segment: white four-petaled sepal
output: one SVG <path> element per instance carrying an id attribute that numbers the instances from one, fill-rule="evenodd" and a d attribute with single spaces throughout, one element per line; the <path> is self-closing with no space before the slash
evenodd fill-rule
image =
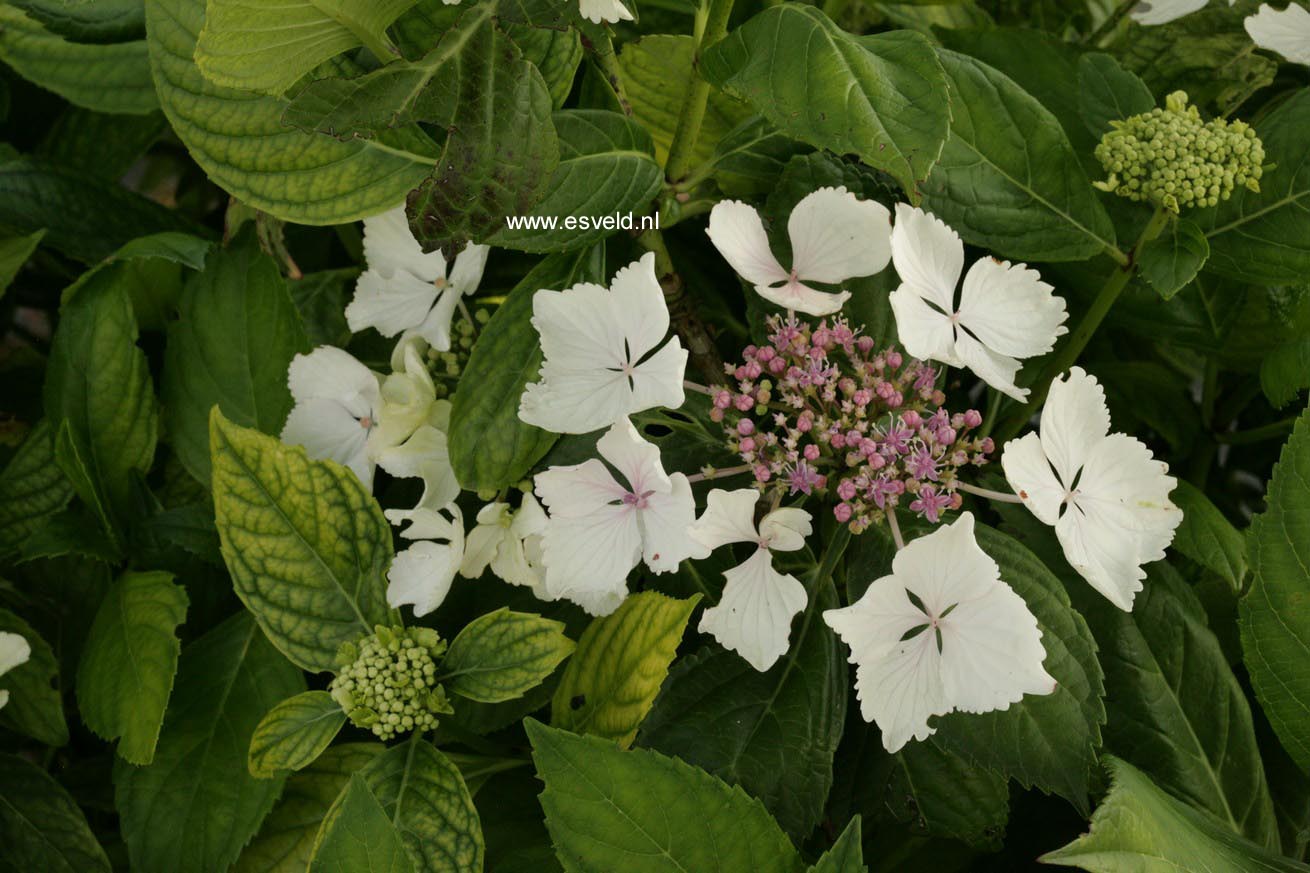
<path id="1" fill-rule="evenodd" d="M 605 615 L 617 608 L 627 594 L 627 574 L 642 560 L 655 573 L 674 571 L 682 560 L 709 554 L 687 534 L 696 514 L 689 481 L 683 473 L 666 474 L 661 466 L 658 447 L 644 440 L 626 418 L 612 425 L 596 444 L 600 456 L 572 466 L 553 467 L 537 475 L 535 482 L 536 493 L 549 512 L 542 543 L 546 593 L 550 599 L 569 599 L 594 615 Z M 622 480 L 616 479 L 609 467 L 617 471 Z"/>
<path id="2" fill-rule="evenodd" d="M 1299 3 L 1293 2 L 1280 12 L 1266 3 L 1261 5 L 1257 13 L 1246 18 L 1244 28 L 1258 47 L 1278 53 L 1288 60 L 1303 65 L 1310 65 L 1310 11 Z"/>
<path id="3" fill-rule="evenodd" d="M 1010 485 L 1036 517 L 1053 527 L 1071 566 L 1117 607 L 1129 612 L 1145 577 L 1143 564 L 1162 559 L 1183 514 L 1168 498 L 1177 481 L 1168 475 L 1168 465 L 1153 458 L 1145 444 L 1122 433 L 1110 434 L 1110 418 L 1103 391 L 1095 378 L 1076 366 L 1064 377 L 1053 381 L 1041 415 L 1040 430 L 1006 444 L 1001 463 Z"/>
<path id="4" fill-rule="evenodd" d="M 30 645 L 25 638 L 18 634 L 6 631 L 0 631 L 0 676 L 25 663 L 29 660 L 31 653 Z M 5 689 L 0 689 L 0 708 L 4 707 L 9 698 L 9 691 Z"/>
<path id="5" fill-rule="evenodd" d="M 380 419 L 382 402 L 379 376 L 343 350 L 329 346 L 322 346 L 307 354 L 297 354 L 288 367 L 288 384 L 295 404 L 286 421 L 281 436 L 283 443 L 304 446 L 310 459 L 333 460 L 351 469 L 367 488 L 371 488 L 375 462 L 368 450 L 369 438 Z"/>
<path id="6" fill-rule="evenodd" d="M 348 325 L 355 333 L 371 326 L 387 337 L 402 333 L 420 336 L 439 351 L 448 351 L 451 345 L 450 327 L 454 312 L 461 298 L 475 291 L 481 279 L 489 251 L 488 246 L 469 244 L 457 256 L 447 276 L 447 262 L 441 251 L 425 253 L 411 232 L 403 205 L 364 220 L 364 252 L 368 267 L 357 282 L 355 295 L 345 312 Z"/>
<path id="7" fill-rule="evenodd" d="M 788 232 L 793 253 L 791 270 L 784 268 L 773 254 L 760 215 L 753 207 L 738 201 L 720 201 L 711 212 L 707 232 L 716 248 L 743 279 L 750 283 L 763 298 L 781 307 L 819 317 L 837 312 L 850 296 L 849 292 L 828 293 L 808 286 L 807 282 L 835 285 L 852 278 L 872 275 L 884 269 L 890 257 L 890 223 L 888 210 L 878 202 L 861 200 L 843 187 L 818 189 L 798 202 L 788 218 Z"/>
<path id="8" fill-rule="evenodd" d="M 633 413 L 656 407 L 678 408 L 684 401 L 683 380 L 688 355 L 676 336 L 656 349 L 668 333 L 670 318 L 661 287 L 655 275 L 654 255 L 650 253 L 616 273 L 609 289 L 585 282 L 563 291 L 541 290 L 535 293 L 533 323 L 539 334 L 543 358 L 539 381 L 527 385 L 519 403 L 520 420 L 556 433 L 587 433 L 611 425 Z"/>
<path id="9" fill-rule="evenodd" d="M 1140 0 L 1130 12 L 1131 17 L 1139 24 L 1150 26 L 1166 24 L 1204 8 L 1210 0 Z"/>
<path id="10" fill-rule="evenodd" d="M 878 723 L 886 750 L 894 753 L 912 739 L 921 740 L 936 732 L 928 719 L 955 711 L 978 713 L 1005 709 L 1028 694 L 1043 695 L 1054 692 L 1056 683 L 1043 667 L 1045 652 L 1038 623 L 1023 599 L 1001 579 L 998 565 L 976 544 L 973 516 L 965 511 L 957 521 L 912 541 L 894 556 L 891 574 L 873 581 L 863 596 L 849 607 L 824 611 L 823 618 L 851 649 L 850 662 L 856 665 L 856 690 L 864 719 Z"/>
<path id="11" fill-rule="evenodd" d="M 707 551 L 732 543 L 752 543 L 757 549 L 740 565 L 724 572 L 726 582 L 719 604 L 704 611 L 698 629 L 713 636 L 726 648 L 736 652 L 760 672 L 768 670 L 788 649 L 791 622 L 807 603 L 805 588 L 795 577 L 777 572 L 772 563 L 772 551 L 793 551 L 801 548 L 812 529 L 810 514 L 798 508 L 782 508 L 769 513 L 756 525 L 754 515 L 760 492 L 749 488 L 730 491 L 715 489 L 708 494 L 706 510 L 689 530 L 691 537 Z"/>
<path id="12" fill-rule="evenodd" d="M 445 599 L 462 562 L 465 542 L 462 516 L 457 506 L 452 504 L 443 510 L 423 509 L 411 511 L 412 527 L 402 535 L 413 539 L 416 535 L 424 537 L 395 556 L 388 573 L 387 602 L 394 609 L 407 604 L 412 606 L 415 616 L 423 616 L 437 608 Z"/>
<path id="13" fill-rule="evenodd" d="M 1051 351 L 1057 337 L 1067 332 L 1065 301 L 1031 267 L 983 257 L 970 267 L 956 296 L 964 266 L 964 243 L 954 231 L 930 213 L 899 203 L 891 236 L 892 259 L 902 284 L 889 295 L 901 344 L 914 357 L 970 369 L 987 384 L 1021 401 L 1029 392 L 1014 385 L 1022 360 Z"/>

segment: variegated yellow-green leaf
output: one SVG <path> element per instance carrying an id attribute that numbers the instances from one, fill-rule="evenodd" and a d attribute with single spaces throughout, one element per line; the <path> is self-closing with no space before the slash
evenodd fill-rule
<path id="1" fill-rule="evenodd" d="M 391 530 L 376 502 L 354 474 L 332 461 L 310 461 L 302 448 L 286 446 L 273 437 L 231 423 L 216 409 L 210 418 L 215 518 L 224 556 L 237 593 L 271 641 L 296 664 L 311 672 L 332 669 L 339 645 L 372 631 L 376 624 L 396 624 L 394 612 L 387 606 L 385 573 L 392 558 Z"/>
<path id="2" fill-rule="evenodd" d="M 613 614 L 593 620 L 582 636 L 552 701 L 551 724 L 579 733 L 587 733 L 613 740 L 625 747 L 631 744 L 661 687 L 700 594 L 680 601 L 656 592 L 642 592 L 628 597 Z"/>
<path id="3" fill-rule="evenodd" d="M 299 770 L 314 762 L 334 739 L 346 720 L 346 714 L 328 692 L 317 690 L 302 693 L 279 703 L 260 721 L 251 740 L 248 764 L 251 775 L 262 778 L 270 777 L 279 770 Z"/>
<path id="4" fill-rule="evenodd" d="M 364 777 L 358 771 L 351 778 L 342 796 L 338 813 L 327 828 L 323 838 L 309 865 L 309 873 L 411 873 L 414 869 L 395 823 L 390 819 L 370 790 Z"/>
<path id="5" fill-rule="evenodd" d="M 105 595 L 86 641 L 79 666 L 76 686 L 79 710 L 88 727 L 105 739 L 121 737 L 117 749 L 119 756 L 134 764 L 146 765 L 152 762 L 165 711 L 173 686 L 181 646 L 174 632 L 185 619 L 189 601 L 185 591 L 165 572 L 129 572 L 120 577 Z"/>
<path id="6" fill-rule="evenodd" d="M 204 25 L 198 37 L 195 53 L 196 64 L 209 81 L 225 87 L 280 94 L 320 64 L 361 44 L 370 47 L 382 62 L 396 57 L 385 36 L 386 28 L 416 0 L 230 0 L 207 0 Z"/>
<path id="7" fill-rule="evenodd" d="M 282 126 L 285 100 L 216 85 L 205 78 L 195 64 L 196 39 L 205 20 L 205 0 L 153 0 L 146 6 L 147 36 L 152 70 L 162 109 L 192 157 L 214 182 L 245 203 L 286 220 L 306 224 L 334 224 L 356 220 L 399 204 L 411 188 L 429 172 L 437 151 L 427 137 L 416 130 L 399 131 L 378 141 L 342 143 Z"/>
<path id="8" fill-rule="evenodd" d="M 452 642 L 441 664 L 443 683 L 448 691 L 484 703 L 497 703 L 517 698 L 543 681 L 576 647 L 564 633 L 564 623 L 529 613 L 516 612 L 502 608 L 477 618 L 465 627 Z"/>

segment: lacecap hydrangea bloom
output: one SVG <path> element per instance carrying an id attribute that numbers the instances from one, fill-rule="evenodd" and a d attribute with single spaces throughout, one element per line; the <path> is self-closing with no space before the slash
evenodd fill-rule
<path id="1" fill-rule="evenodd" d="M 1259 192 L 1265 156 L 1263 145 L 1253 129 L 1243 121 L 1203 120 L 1196 106 L 1189 106 L 1187 94 L 1179 90 L 1166 97 L 1166 105 L 1110 124 L 1114 128 L 1103 137 L 1094 154 L 1109 175 L 1107 180 L 1094 183 L 1098 188 L 1132 200 L 1152 203 L 1176 213 L 1185 208 L 1213 206 L 1230 198 L 1237 187 Z"/>
<path id="2" fill-rule="evenodd" d="M 343 644 L 338 654 L 340 670 L 329 687 L 329 692 L 355 726 L 369 730 L 384 742 L 402 733 L 431 730 L 437 726 L 437 716 L 453 713 L 443 687 L 437 682 L 437 667 L 447 645 L 434 630 L 427 628 L 386 627 L 378 625 L 374 634 L 365 636 L 355 643 Z"/>
<path id="3" fill-rule="evenodd" d="M 728 445 L 750 468 L 760 490 L 788 500 L 798 495 L 835 496 L 834 516 L 857 534 L 883 520 L 887 511 L 901 505 L 933 522 L 962 503 L 956 489 L 961 468 L 984 465 L 993 447 L 990 439 L 971 436 L 983 419 L 976 409 L 954 414 L 944 408 L 945 394 L 936 387 L 937 370 L 892 348 L 884 348 L 839 317 L 814 326 L 794 318 L 772 316 L 767 320 L 768 344 L 745 348 L 742 363 L 726 367 L 733 382 L 713 388 L 711 419 L 722 422 Z"/>

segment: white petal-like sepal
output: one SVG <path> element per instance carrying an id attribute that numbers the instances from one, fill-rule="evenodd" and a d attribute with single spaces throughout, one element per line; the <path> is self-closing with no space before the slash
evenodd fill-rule
<path id="1" fill-rule="evenodd" d="M 1245 18 L 1244 27 L 1258 47 L 1278 53 L 1293 63 L 1310 65 L 1310 12 L 1300 2 L 1292 2 L 1280 11 L 1265 3 L 1260 6 L 1257 14 Z"/>
<path id="2" fill-rule="evenodd" d="M 848 279 L 873 275 L 884 269 L 890 260 L 890 213 L 881 203 L 859 199 L 843 187 L 819 189 L 799 200 L 788 219 L 788 231 L 793 253 L 793 268 L 800 280 L 831 284 L 840 283 Z"/>
<path id="3" fill-rule="evenodd" d="M 411 604 L 416 617 L 426 615 L 438 607 L 448 594 L 462 558 L 461 549 L 462 543 L 441 543 L 429 541 L 418 541 L 396 555 L 388 573 L 387 602 L 393 608 Z"/>
<path id="4" fill-rule="evenodd" d="M 935 732 L 928 718 L 958 710 L 976 713 L 1004 709 L 1027 694 L 1050 694 L 1057 686 L 1042 665 L 1045 657 L 1039 626 L 1025 602 L 1000 578 L 998 565 L 977 546 L 971 513 L 965 513 L 956 521 L 910 543 L 894 557 L 892 574 L 874 581 L 860 600 L 845 608 L 825 611 L 824 619 L 851 648 L 850 661 L 857 665 L 857 693 L 864 719 L 878 723 L 886 750 L 894 752 L 911 739 L 923 739 Z"/>
<path id="5" fill-rule="evenodd" d="M 767 549 L 759 548 L 749 559 L 739 566 L 725 572 L 726 583 L 720 602 L 703 613 L 699 626 L 701 632 L 711 634 L 725 647 L 739 654 L 758 671 L 766 671 L 788 650 L 791 621 L 804 608 L 807 600 L 804 586 L 793 576 L 781 574 L 773 568 L 771 555 Z"/>
<path id="6" fill-rule="evenodd" d="M 539 334 L 543 356 L 539 381 L 526 386 L 519 405 L 519 417 L 527 423 L 558 433 L 587 433 L 607 426 L 633 413 L 659 406 L 677 408 L 684 400 L 683 378 L 687 355 L 676 336 L 651 353 L 667 331 L 669 316 L 654 270 L 654 254 L 649 254 L 618 273 L 610 290 L 587 282 L 560 292 L 543 289 L 534 294 L 532 321 Z"/>
<path id="7" fill-rule="evenodd" d="M 1129 14 L 1139 24 L 1150 26 L 1166 24 L 1204 8 L 1210 0 L 1140 0 Z"/>

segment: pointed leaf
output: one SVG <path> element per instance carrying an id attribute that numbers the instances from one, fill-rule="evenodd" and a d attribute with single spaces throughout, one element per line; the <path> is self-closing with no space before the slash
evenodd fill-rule
<path id="1" fill-rule="evenodd" d="M 40 767 L 17 755 L 0 754 L 0 866 L 12 871 L 40 871 L 44 873 L 108 873 L 111 869 L 109 859 L 91 831 L 84 815 L 66 791 Z"/>
<path id="2" fill-rule="evenodd" d="M 1185 513 L 1176 533 L 1172 547 L 1225 580 L 1235 596 L 1241 592 L 1247 570 L 1246 543 L 1243 536 L 1201 490 L 1184 480 L 1180 480 L 1169 498 Z"/>
<path id="3" fill-rule="evenodd" d="M 143 873 L 175 873 L 182 870 L 226 870 L 260 826 L 278 796 L 284 779 L 259 780 L 247 774 L 246 763 L 250 740 L 259 721 L 276 702 L 304 690 L 304 676 L 272 647 L 249 616 L 242 612 L 187 646 L 181 655 L 176 686 L 151 766 L 138 768 L 119 759 L 114 767 L 115 798 L 132 868 Z"/>
<path id="4" fill-rule="evenodd" d="M 328 692 L 316 690 L 302 693 L 282 701 L 266 714 L 255 730 L 249 749 L 248 768 L 251 774 L 260 778 L 267 778 L 282 770 L 297 771 L 313 763 L 324 751 L 336 736 L 345 722 L 346 714 Z"/>
<path id="5" fill-rule="evenodd" d="M 529 613 L 515 612 L 503 607 L 471 621 L 453 640 L 441 663 L 440 671 L 443 683 L 449 692 L 483 703 L 497 703 L 517 698 L 538 685 L 575 649 L 575 643 L 564 634 L 564 623 Z"/>
<path id="6" fill-rule="evenodd" d="M 593 620 L 582 635 L 552 701 L 551 721 L 555 726 L 612 740 L 625 747 L 632 743 L 665 678 L 700 594 L 681 601 L 650 590 L 629 596 L 614 613 Z"/>
<path id="7" fill-rule="evenodd" d="M 0 555 L 10 554 L 17 550 L 50 518 L 64 508 L 73 495 L 73 488 L 55 463 L 54 434 L 49 419 L 43 419 L 36 424 L 0 474 Z"/>
<path id="8" fill-rule="evenodd" d="M 363 776 L 357 772 L 352 777 L 342 796 L 339 813 L 328 828 L 308 868 L 311 873 L 413 873 L 413 868 L 397 829 L 369 790 Z"/>
<path id="9" fill-rule="evenodd" d="M 547 785 L 540 799 L 558 856 L 567 871 L 623 871 L 627 873 L 670 873 L 689 870 L 698 873 L 796 873 L 804 868 L 796 851 L 757 799 L 679 760 L 646 750 L 623 751 L 612 742 L 553 729 L 528 718 L 525 723 L 538 775 Z"/>
<path id="10" fill-rule="evenodd" d="M 276 439 L 231 423 L 216 409 L 211 417 L 215 518 L 223 553 L 237 593 L 273 643 L 297 665 L 312 672 L 333 669 L 339 645 L 372 631 L 375 624 L 395 624 L 395 613 L 387 606 L 385 572 L 392 558 L 391 530 L 376 502 L 354 474 L 332 461 L 310 461 L 302 448 L 283 445 Z"/>
<path id="11" fill-rule="evenodd" d="M 855 815 L 836 841 L 813 866 L 809 868 L 808 873 L 867 873 L 868 869 L 864 862 L 861 840 L 861 818 Z"/>
<path id="12" fill-rule="evenodd" d="M 101 603 L 82 652 L 76 686 L 79 710 L 86 725 L 105 740 L 121 739 L 116 749 L 120 757 L 136 765 L 151 764 L 173 685 L 181 646 L 175 632 L 185 619 L 189 602 L 185 589 L 174 583 L 171 574 L 160 572 L 126 572 L 114 583 Z"/>

